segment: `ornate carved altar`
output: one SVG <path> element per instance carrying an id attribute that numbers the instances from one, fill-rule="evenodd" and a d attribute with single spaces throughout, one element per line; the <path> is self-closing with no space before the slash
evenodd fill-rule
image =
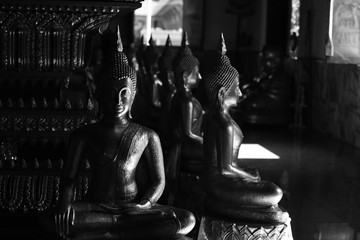
<path id="1" fill-rule="evenodd" d="M 89 52 L 92 46 L 88 42 L 89 35 L 100 32 L 106 29 L 111 19 L 118 14 L 127 13 L 141 6 L 141 0 L 93 1 L 73 1 L 61 0 L 57 1 L 3 0 L 0 5 L 0 163 L 0 211 L 3 216 L 35 215 L 52 207 L 57 202 L 61 171 L 64 159 L 64 152 L 70 131 L 80 126 L 91 123 L 97 120 L 97 102 L 89 86 L 89 80 L 85 70 L 89 62 Z M 87 163 L 83 162 L 83 173 L 79 177 L 75 198 L 80 199 L 85 194 L 88 182 Z"/>

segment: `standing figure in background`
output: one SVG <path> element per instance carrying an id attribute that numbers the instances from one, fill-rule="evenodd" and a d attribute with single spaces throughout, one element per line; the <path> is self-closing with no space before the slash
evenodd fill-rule
<path id="1" fill-rule="evenodd" d="M 162 151 L 159 137 L 153 130 L 132 122 L 130 114 L 136 91 L 136 72 L 128 65 L 128 61 L 122 50 L 122 45 L 119 32 L 118 34 L 118 47 L 107 66 L 106 74 L 100 90 L 100 102 L 103 112 L 103 117 L 99 122 L 79 128 L 72 133 L 69 141 L 67 157 L 65 162 L 60 189 L 60 194 L 55 216 L 50 220 L 44 222 L 48 229 L 54 229 L 62 238 L 73 237 L 78 237 L 82 239 L 156 239 L 180 237 L 190 232 L 196 223 L 193 214 L 185 210 L 160 205 L 156 203 L 162 194 L 165 186 L 165 176 Z M 83 200 L 76 202 L 72 202 L 79 166 L 86 156 L 89 161 L 91 172 L 91 179 L 88 190 Z"/>
<path id="2" fill-rule="evenodd" d="M 293 118 L 292 116 L 291 105 L 294 98 L 294 86 L 292 77 L 285 72 L 283 66 L 284 55 L 282 50 L 278 47 L 274 46 L 264 46 L 261 52 L 260 57 L 261 73 L 260 77 L 255 78 L 249 81 L 244 81 L 240 87 L 243 95 L 240 99 L 241 102 L 239 108 L 239 118 L 244 122 L 259 124 L 276 124 L 281 125 L 290 123 Z"/>
<path id="3" fill-rule="evenodd" d="M 257 221 L 266 222 L 286 222 L 288 217 L 287 213 L 282 211 L 277 205 L 282 198 L 283 192 L 279 187 L 272 183 L 267 181 L 262 181 L 259 174 L 256 169 L 242 168 L 238 166 L 238 157 L 239 149 L 243 139 L 243 133 L 237 124 L 229 114 L 229 109 L 236 106 L 241 93 L 239 86 L 239 73 L 230 63 L 229 58 L 225 55 L 226 48 L 223 36 L 221 34 L 220 43 L 220 49 L 211 69 L 205 76 L 204 80 L 209 103 L 209 110 L 204 119 L 204 151 L 205 167 L 203 171 L 203 180 L 206 197 L 205 198 L 205 209 L 209 212 L 221 215 L 232 219 Z"/>

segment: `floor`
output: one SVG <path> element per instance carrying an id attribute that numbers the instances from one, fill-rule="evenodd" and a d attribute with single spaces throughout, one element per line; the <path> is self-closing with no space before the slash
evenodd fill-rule
<path id="1" fill-rule="evenodd" d="M 257 167 L 263 179 L 270 180 L 281 186 L 285 193 L 280 205 L 288 211 L 292 220 L 292 228 L 294 240 L 360 240 L 360 149 L 315 132 L 304 129 L 303 130 L 280 127 L 248 126 L 244 125 L 242 129 L 245 137 L 243 143 L 257 143 L 279 156 L 279 159 L 240 159 L 240 164 Z"/>

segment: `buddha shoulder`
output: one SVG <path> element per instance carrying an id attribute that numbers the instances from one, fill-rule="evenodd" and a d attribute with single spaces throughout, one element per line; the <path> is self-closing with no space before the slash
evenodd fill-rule
<path id="1" fill-rule="evenodd" d="M 232 128 L 233 126 L 230 116 L 222 113 L 217 112 L 215 113 L 209 114 L 210 121 L 212 125 L 212 126 L 223 129 Z"/>
<path id="2" fill-rule="evenodd" d="M 140 137 L 144 138 L 148 140 L 155 140 L 160 141 L 159 138 L 158 134 L 153 130 L 149 128 L 142 125 L 135 123 L 131 123 L 138 129 L 137 131 L 137 135 Z"/>

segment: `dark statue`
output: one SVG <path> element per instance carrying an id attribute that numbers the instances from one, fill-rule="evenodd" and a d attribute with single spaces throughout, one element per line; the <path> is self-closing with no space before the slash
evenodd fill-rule
<path id="1" fill-rule="evenodd" d="M 159 129 L 160 137 L 162 141 L 163 150 L 167 150 L 170 146 L 169 135 L 168 119 L 170 114 L 171 104 L 172 99 L 176 91 L 175 81 L 173 72 L 172 63 L 175 56 L 175 51 L 172 46 L 171 40 L 169 34 L 163 52 L 159 59 L 158 63 L 159 67 L 159 77 L 162 83 L 160 94 L 161 107 L 159 125 Z"/>
<path id="2" fill-rule="evenodd" d="M 154 107 L 159 108 L 160 108 L 161 104 L 160 99 L 160 92 L 161 82 L 158 76 L 159 72 L 159 68 L 158 61 L 160 56 L 160 52 L 159 52 L 153 39 L 151 35 L 149 41 L 149 45 L 146 49 L 144 55 L 144 63 L 147 75 L 147 90 L 149 95 L 149 99 Z"/>
<path id="3" fill-rule="evenodd" d="M 288 124 L 292 119 L 291 104 L 294 97 L 294 89 L 293 80 L 291 76 L 285 72 L 283 65 L 284 59 L 284 53 L 279 47 L 275 46 L 265 45 L 260 54 L 260 60 L 261 72 L 260 76 L 249 80 L 244 79 L 242 82 L 240 87 L 243 95 L 240 99 L 239 112 L 239 118 L 245 122 L 259 124 Z"/>
<path id="4" fill-rule="evenodd" d="M 199 71 L 199 60 L 193 55 L 188 43 L 186 31 L 183 33 L 182 45 L 179 50 L 173 61 L 173 70 L 175 79 L 176 89 L 177 89 L 172 99 L 171 103 L 169 119 L 169 131 L 171 135 L 171 150 L 168 158 L 169 164 L 173 166 L 177 171 L 182 168 L 187 171 L 199 171 L 202 166 L 203 152 L 202 121 L 204 112 L 200 103 L 192 94 L 192 90 L 197 87 L 201 78 Z"/>
<path id="5" fill-rule="evenodd" d="M 239 98 L 242 94 L 239 88 L 239 73 L 230 63 L 229 58 L 225 55 L 226 48 L 223 36 L 221 34 L 220 49 L 216 58 L 208 73 L 207 72 L 204 78 L 209 105 L 209 110 L 204 119 L 204 149 L 205 169 L 203 170 L 204 180 L 204 186 L 206 195 L 205 200 L 205 207 L 209 212 L 236 219 L 266 222 L 286 222 L 288 215 L 279 208 L 278 204 L 283 195 L 282 190 L 277 186 L 271 182 L 262 180 L 257 170 L 255 169 L 239 167 L 237 162 L 238 158 L 239 149 L 243 139 L 243 133 L 237 124 L 229 114 L 229 109 L 236 106 Z"/>
<path id="6" fill-rule="evenodd" d="M 161 103 L 160 94 L 162 83 L 159 78 L 159 71 L 158 60 L 160 56 L 160 53 L 152 37 L 149 40 L 149 45 L 144 49 L 142 55 L 142 60 L 145 72 L 145 73 L 142 77 L 142 84 L 141 88 L 142 92 L 138 95 L 139 99 L 137 101 L 134 109 L 136 114 L 135 122 L 148 127 L 158 132 L 159 132 L 158 125 L 159 120 L 160 116 L 160 111 Z"/>
<path id="7" fill-rule="evenodd" d="M 159 137 L 153 130 L 130 121 L 131 109 L 136 90 L 136 72 L 128 65 L 128 61 L 122 50 L 122 44 L 118 32 L 118 48 L 107 67 L 107 74 L 100 89 L 100 97 L 103 114 L 102 119 L 96 123 L 76 129 L 71 135 L 62 178 L 59 201 L 56 208 L 55 223 L 49 228 L 55 228 L 57 233 L 63 237 L 73 237 L 91 239 L 98 237 L 129 239 L 167 239 L 185 235 L 191 231 L 195 224 L 195 219 L 192 213 L 185 210 L 156 204 L 162 194 L 165 186 L 165 177 L 162 151 Z M 79 165 L 85 156 L 88 160 L 91 168 L 91 179 L 88 190 L 83 200 L 76 202 L 72 201 Z"/>

